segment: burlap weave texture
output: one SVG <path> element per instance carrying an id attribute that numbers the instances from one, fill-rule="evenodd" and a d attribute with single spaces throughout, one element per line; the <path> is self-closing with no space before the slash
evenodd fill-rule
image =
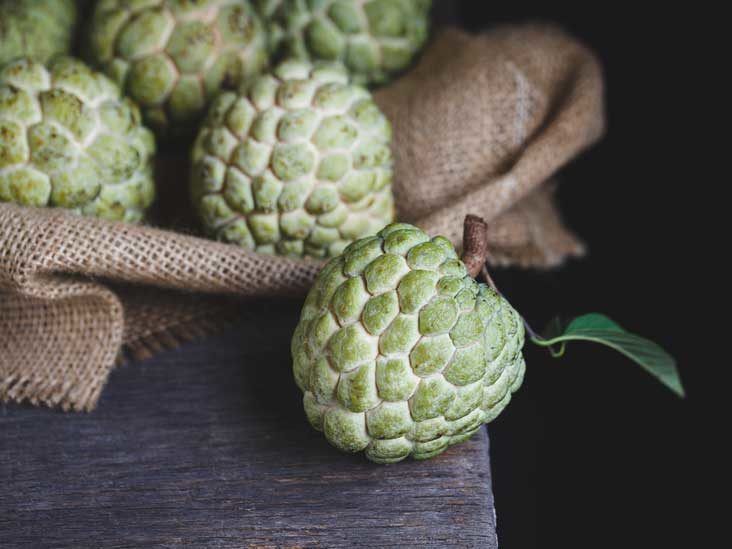
<path id="1" fill-rule="evenodd" d="M 446 29 L 436 37 L 415 67 L 398 81 L 376 93 L 376 99 L 394 125 L 396 166 L 395 191 L 400 220 L 413 222 L 432 234 L 444 234 L 459 246 L 463 219 L 469 213 L 480 215 L 491 224 L 489 247 L 492 263 L 542 267 L 558 265 L 565 257 L 582 253 L 581 243 L 563 227 L 551 199 L 550 180 L 557 170 L 600 137 L 604 129 L 602 72 L 591 52 L 555 28 L 531 25 L 506 27 L 476 36 Z M 243 298 L 301 297 L 321 266 L 320 262 L 258 255 L 236 247 L 154 227 L 125 225 L 78 217 L 59 210 L 40 210 L 0 204 L 0 399 L 85 410 L 93 409 L 122 348 L 140 356 L 205 332 L 247 305 Z M 171 182 L 187 195 L 185 177 Z"/>

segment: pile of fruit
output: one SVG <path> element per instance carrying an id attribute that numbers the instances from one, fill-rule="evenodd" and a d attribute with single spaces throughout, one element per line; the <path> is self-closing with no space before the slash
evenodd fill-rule
<path id="1" fill-rule="evenodd" d="M 296 256 L 333 257 L 356 239 L 375 233 L 393 220 L 391 125 L 373 101 L 368 87 L 385 84 L 409 66 L 426 41 L 431 0 L 99 0 L 91 4 L 74 0 L 0 0 L 0 201 L 30 206 L 64 207 L 78 213 L 127 222 L 142 222 L 156 196 L 153 163 L 157 147 L 176 148 L 191 158 L 189 193 L 203 230 L 212 237 L 260 252 Z M 76 44 L 80 59 L 69 57 Z"/>
<path id="2" fill-rule="evenodd" d="M 394 222 L 392 128 L 368 89 L 388 83 L 411 65 L 427 39 L 431 0 L 100 0 L 0 0 L 0 200 L 25 206 L 65 208 L 78 214 L 131 223 L 144 221 L 156 194 L 154 160 L 158 147 L 174 148 L 191 159 L 187 193 L 205 234 L 259 253 L 329 258 L 307 298 L 292 343 L 293 371 L 309 422 L 337 447 L 382 463 L 429 458 L 466 439 L 499 414 L 524 379 L 524 321 L 494 287 L 474 281 L 486 257 L 469 273 L 447 238 L 429 236 L 414 226 Z M 607 320 L 587 318 L 553 340 L 531 338 L 542 345 L 564 344 L 568 339 L 604 339 L 616 345 L 629 335 Z M 69 56 L 74 45 L 83 59 Z"/>

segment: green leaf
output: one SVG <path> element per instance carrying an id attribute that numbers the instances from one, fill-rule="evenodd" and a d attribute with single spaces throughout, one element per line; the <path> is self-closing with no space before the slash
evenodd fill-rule
<path id="1" fill-rule="evenodd" d="M 634 361 L 655 377 L 662 383 L 680 397 L 684 397 L 685 393 L 678 374 L 675 359 L 656 343 L 626 331 L 620 326 L 609 318 L 601 314 L 591 313 L 576 318 L 568 324 L 563 333 L 550 338 L 531 337 L 532 341 L 540 346 L 549 347 L 554 357 L 563 355 L 566 343 L 573 341 L 592 341 L 612 348 Z M 556 352 L 552 347 L 560 344 L 560 349 Z"/>
<path id="2" fill-rule="evenodd" d="M 623 328 L 615 322 L 606 316 L 598 313 L 590 313 L 578 317 L 572 320 L 567 326 L 565 330 L 565 334 L 577 331 L 588 330 L 608 330 L 622 332 L 626 332 Z"/>

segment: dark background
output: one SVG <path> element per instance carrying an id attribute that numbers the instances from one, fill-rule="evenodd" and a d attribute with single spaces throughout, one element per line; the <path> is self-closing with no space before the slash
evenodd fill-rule
<path id="1" fill-rule="evenodd" d="M 691 259 L 697 272 L 708 269 L 698 241 L 689 232 L 698 219 L 689 195 L 694 184 L 704 185 L 701 175 L 690 176 L 685 163 L 690 161 L 689 142 L 699 138 L 685 124 L 704 107 L 688 91 L 712 84 L 695 79 L 701 55 L 689 49 L 694 23 L 658 13 L 595 11 L 573 16 L 558 16 L 550 10 L 495 13 L 494 3 L 464 1 L 437 5 L 468 28 L 478 31 L 499 23 L 535 20 L 556 22 L 591 47 L 600 59 L 606 72 L 608 131 L 604 140 L 560 172 L 559 199 L 568 225 L 586 241 L 590 254 L 555 271 L 541 273 L 501 269 L 493 273 L 496 283 L 535 328 L 542 328 L 557 312 L 566 318 L 586 312 L 604 312 L 629 330 L 657 341 L 677 358 L 688 398 L 680 400 L 634 364 L 610 350 L 587 344 L 572 345 L 563 359 L 551 359 L 545 351 L 527 344 L 527 379 L 509 408 L 489 427 L 500 544 L 506 549 L 539 547 L 698 547 L 707 527 L 695 526 L 695 513 L 714 504 L 708 498 L 714 487 L 705 480 L 712 462 L 702 449 L 702 432 L 693 418 L 701 400 L 703 351 L 712 341 L 699 341 L 691 329 L 705 317 L 695 310 L 701 300 L 684 272 Z"/>

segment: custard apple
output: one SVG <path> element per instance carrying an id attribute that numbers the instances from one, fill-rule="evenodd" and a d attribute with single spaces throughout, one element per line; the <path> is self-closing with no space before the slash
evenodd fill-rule
<path id="1" fill-rule="evenodd" d="M 291 346 L 295 381 L 304 394 L 305 413 L 314 428 L 323 431 L 330 444 L 349 452 L 365 451 L 367 458 L 380 463 L 397 462 L 409 456 L 423 460 L 443 452 L 448 446 L 464 441 L 503 410 L 522 381 L 526 365 L 522 355 L 524 328 L 520 316 L 500 294 L 468 276 L 451 243 L 444 237 L 431 238 L 415 226 L 397 223 L 387 226 L 377 234 L 352 243 L 322 269 L 308 295 Z"/>
<path id="2" fill-rule="evenodd" d="M 391 126 L 366 89 L 349 83 L 347 74 L 342 65 L 291 60 L 278 65 L 271 74 L 258 77 L 243 85 L 238 93 L 225 92 L 215 101 L 194 145 L 191 187 L 192 200 L 206 231 L 217 239 L 235 243 L 259 252 L 285 255 L 325 257 L 337 255 L 353 240 L 378 231 L 393 220 Z"/>
<path id="3" fill-rule="evenodd" d="M 118 86 L 105 76 L 90 69 L 80 61 L 67 57 L 55 58 L 47 68 L 39 63 L 23 59 L 8 64 L 0 72 L 0 201 L 32 206 L 53 206 L 67 208 L 82 214 L 133 222 L 140 221 L 154 197 L 154 185 L 151 160 L 155 151 L 153 132 L 141 125 L 139 109 L 129 100 L 122 98 Z"/>
<path id="4" fill-rule="evenodd" d="M 0 66 L 18 58 L 25 57 L 44 63 L 57 54 L 68 53 L 70 49 L 77 15 L 75 0 L 0 0 Z"/>
<path id="5" fill-rule="evenodd" d="M 99 0 L 91 24 L 89 49 L 93 61 L 104 69 L 142 109 L 146 121 L 160 135 L 191 135 L 211 100 L 223 88 L 237 86 L 242 79 L 258 72 L 267 64 L 266 38 L 262 22 L 247 0 Z"/>
<path id="6" fill-rule="evenodd" d="M 259 0 L 258 9 L 266 19 L 270 33 L 270 48 L 287 56 L 344 62 L 351 74 L 354 82 L 365 85 L 382 84 L 389 81 L 392 76 L 406 68 L 425 43 L 428 33 L 431 0 Z"/>

